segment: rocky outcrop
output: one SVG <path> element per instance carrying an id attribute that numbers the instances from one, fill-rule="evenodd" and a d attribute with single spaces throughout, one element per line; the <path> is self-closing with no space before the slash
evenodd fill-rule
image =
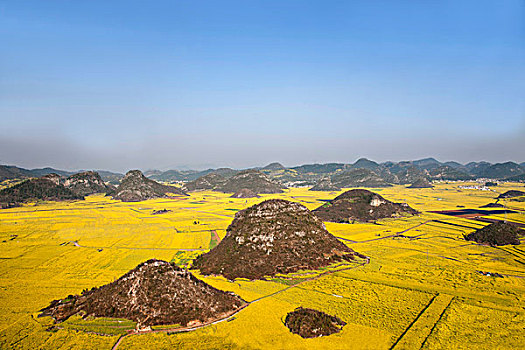
<path id="1" fill-rule="evenodd" d="M 55 173 L 51 173 L 41 177 L 42 179 L 46 179 L 51 181 L 57 185 L 59 185 L 62 183 L 63 183 L 64 178 L 59 175 Z"/>
<path id="2" fill-rule="evenodd" d="M 97 172 L 91 171 L 86 171 L 69 176 L 64 182 L 64 186 L 69 189 L 73 192 L 77 194 L 85 196 L 97 193 L 106 193 L 111 190 L 105 183 Z"/>

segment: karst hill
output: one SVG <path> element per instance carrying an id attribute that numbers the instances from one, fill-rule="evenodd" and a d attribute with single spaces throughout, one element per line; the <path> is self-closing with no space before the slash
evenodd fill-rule
<path id="1" fill-rule="evenodd" d="M 516 245 L 520 244 L 520 237 L 524 235 L 525 232 L 516 225 L 511 223 L 499 222 L 495 222 L 473 232 L 472 232 L 465 236 L 465 239 L 469 241 L 474 241 L 481 244 L 485 244 L 493 246 L 499 246 L 511 244 L 512 245 Z"/>
<path id="2" fill-rule="evenodd" d="M 186 195 L 186 193 L 179 188 L 173 186 L 163 185 L 153 180 L 147 178 L 138 170 L 132 170 L 127 173 L 119 185 L 113 193 L 111 193 L 114 199 L 119 199 L 125 202 L 141 201 L 149 199 L 168 197 L 172 195 Z"/>
<path id="3" fill-rule="evenodd" d="M 364 189 L 355 189 L 347 191 L 313 211 L 314 214 L 324 221 L 340 223 L 347 223 L 355 221 L 360 222 L 369 222 L 384 218 L 388 218 L 406 215 L 414 215 L 418 212 L 404 203 L 394 203 L 387 200 L 378 194 Z"/>
<path id="4" fill-rule="evenodd" d="M 37 201 L 53 201 L 74 200 L 85 199 L 82 195 L 77 194 L 55 180 L 48 178 L 33 178 L 23 181 L 10 187 L 0 190 L 0 206 L 3 208 L 7 208 L 20 205 L 22 203 Z"/>
<path id="5" fill-rule="evenodd" d="M 434 187 L 430 181 L 426 178 L 422 177 L 412 183 L 408 188 L 418 189 L 423 188 L 432 188 Z"/>
<path id="6" fill-rule="evenodd" d="M 194 262 L 193 267 L 199 269 L 204 274 L 222 275 L 229 279 L 241 278 L 258 279 L 280 273 L 289 273 L 306 269 L 316 269 L 344 259 L 353 260 L 356 253 L 327 231 L 322 221 L 301 204 L 279 199 L 270 199 L 238 212 L 233 221 L 227 229 L 227 234 L 217 247 L 209 252 L 199 256 Z"/>
<path id="7" fill-rule="evenodd" d="M 183 189 L 190 192 L 195 191 L 212 190 L 226 181 L 224 177 L 216 173 L 209 173 L 194 180 L 186 183 L 183 187 Z"/>
<path id="8" fill-rule="evenodd" d="M 271 180 L 268 176 L 257 170 L 246 170 L 238 173 L 217 186 L 214 189 L 221 192 L 230 193 L 235 193 L 243 189 L 247 189 L 252 191 L 257 194 L 266 194 L 283 193 L 283 186 L 278 183 Z"/>
<path id="9" fill-rule="evenodd" d="M 79 295 L 71 295 L 61 300 L 55 300 L 47 307 L 41 310 L 43 316 L 52 316 L 56 322 L 61 322 L 74 315 L 81 313 L 85 316 L 123 318 L 138 322 L 138 329 L 146 326 L 179 324 L 183 326 L 190 324 L 202 323 L 224 317 L 245 305 L 245 301 L 233 293 L 219 290 L 196 278 L 189 272 L 165 261 L 152 259 L 142 263 L 113 282 L 90 290 L 86 290 Z"/>

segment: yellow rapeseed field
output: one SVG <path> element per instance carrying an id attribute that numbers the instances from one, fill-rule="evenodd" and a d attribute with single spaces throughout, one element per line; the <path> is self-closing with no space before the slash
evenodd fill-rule
<path id="1" fill-rule="evenodd" d="M 217 288 L 234 292 L 252 303 L 231 319 L 187 333 L 164 332 L 124 336 L 118 349 L 310 349 L 321 348 L 344 349 L 450 349 L 454 348 L 511 349 L 525 348 L 525 249 L 522 245 L 493 248 L 465 241 L 462 236 L 487 224 L 479 221 L 433 213 L 429 211 L 476 208 L 495 201 L 496 192 L 460 188 L 464 183 L 438 183 L 434 189 L 408 189 L 402 186 L 372 190 L 393 201 L 405 202 L 422 213 L 416 216 L 381 220 L 374 224 L 344 224 L 326 223 L 327 229 L 351 248 L 370 257 L 370 264 L 352 264 L 316 271 L 304 271 L 263 281 L 227 280 L 221 277 L 196 275 Z M 222 240 L 236 212 L 269 198 L 281 198 L 299 202 L 313 210 L 324 203 L 320 199 L 331 199 L 343 192 L 314 192 L 303 188 L 250 199 L 234 199 L 225 194 L 210 191 L 193 193 L 189 198 L 151 200 L 134 203 L 124 203 L 99 195 L 90 196 L 84 201 L 33 204 L 0 211 L 0 349 L 111 349 L 121 335 L 136 325 L 126 320 L 72 318 L 55 328 L 49 317 L 39 318 L 38 311 L 56 299 L 79 293 L 84 289 L 109 283 L 145 260 L 155 258 L 175 262 L 181 266 L 190 266 L 192 259 L 216 245 L 214 230 Z M 283 323 L 286 314 L 299 306 L 310 307 L 338 316 L 347 323 L 341 332 L 327 337 L 304 339 L 289 332 Z M 504 205 L 522 212 L 489 217 L 525 223 L 525 203 L 507 200 Z M 502 184 L 496 188 L 498 192 L 523 188 L 523 184 Z M 499 273 L 504 277 L 484 276 L 477 271 Z M 166 214 L 152 215 L 153 210 L 170 209 Z"/>

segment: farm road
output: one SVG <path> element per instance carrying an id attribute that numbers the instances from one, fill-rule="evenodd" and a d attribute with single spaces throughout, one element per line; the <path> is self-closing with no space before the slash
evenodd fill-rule
<path id="1" fill-rule="evenodd" d="M 160 248 L 150 247 L 152 248 L 146 247 L 134 247 L 112 246 L 89 246 L 81 245 L 76 241 L 71 241 L 68 243 L 72 243 L 75 247 L 93 249 L 116 249 L 139 250 L 156 250 L 179 251 L 205 251 L 209 249 L 193 248 Z"/>

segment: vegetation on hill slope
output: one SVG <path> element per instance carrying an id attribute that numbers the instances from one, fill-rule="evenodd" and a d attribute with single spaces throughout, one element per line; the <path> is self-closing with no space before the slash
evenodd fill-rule
<path id="1" fill-rule="evenodd" d="M 350 166 L 355 169 L 360 168 L 371 170 L 376 170 L 381 167 L 377 162 L 372 161 L 365 158 L 359 158 L 355 163 Z"/>
<path id="2" fill-rule="evenodd" d="M 496 198 L 500 199 L 511 198 L 516 197 L 525 196 L 525 192 L 524 191 L 514 190 L 510 190 L 503 193 L 501 194 Z"/>
<path id="3" fill-rule="evenodd" d="M 115 199 L 119 199 L 125 202 L 140 201 L 155 198 L 168 197 L 172 194 L 179 195 L 185 195 L 187 194 L 177 187 L 171 186 L 163 185 L 145 177 L 140 170 L 130 170 L 125 176 L 115 191 L 111 194 Z"/>
<path id="4" fill-rule="evenodd" d="M 508 245 L 509 244 L 516 245 L 520 244 L 519 237 L 524 232 L 517 226 L 511 223 L 497 222 L 488 225 L 465 236 L 465 239 L 469 241 L 474 241 L 478 243 L 494 246 Z"/>
<path id="5" fill-rule="evenodd" d="M 479 172 L 478 177 L 488 178 L 495 179 L 502 179 L 515 176 L 520 175 L 525 173 L 525 169 L 517 163 L 511 162 L 507 162 L 503 163 L 498 163 L 490 165 L 482 170 L 484 171 Z"/>
<path id="6" fill-rule="evenodd" d="M 226 179 L 220 175 L 215 173 L 209 173 L 195 180 L 186 183 L 183 187 L 184 190 L 189 191 L 213 190 L 218 186 L 226 181 Z"/>
<path id="7" fill-rule="evenodd" d="M 429 181 L 425 178 L 419 178 L 411 184 L 408 188 L 432 188 L 434 187 L 430 181 Z"/>
<path id="8" fill-rule="evenodd" d="M 217 186 L 216 186 L 215 190 L 227 193 L 235 193 L 243 189 L 248 189 L 258 194 L 260 193 L 267 194 L 279 193 L 283 192 L 282 185 L 276 183 L 271 180 L 264 174 L 256 170 L 246 170 L 238 173 Z"/>
<path id="9" fill-rule="evenodd" d="M 414 215 L 418 212 L 405 203 L 394 203 L 385 199 L 380 195 L 370 191 L 362 189 L 356 189 L 345 192 L 329 202 L 326 203 L 312 212 L 324 221 L 343 223 L 347 223 L 355 221 L 362 222 L 367 222 L 374 221 L 378 219 L 394 217 L 404 215 Z"/>
<path id="10" fill-rule="evenodd" d="M 232 293 L 219 290 L 196 278 L 189 272 L 176 266 L 175 264 L 160 260 L 152 259 L 138 265 L 115 281 L 97 288 L 85 290 L 79 295 L 69 295 L 66 299 L 52 301 L 49 306 L 41 310 L 43 316 L 52 316 L 58 323 L 74 315 L 83 312 L 85 316 L 124 318 L 138 322 L 137 328 L 146 326 L 179 324 L 184 326 L 194 321 L 202 323 L 220 317 L 241 307 L 245 302 L 239 297 Z"/>
<path id="11" fill-rule="evenodd" d="M 341 190 L 341 188 L 337 186 L 334 185 L 329 177 L 320 180 L 309 190 L 314 191 L 337 191 Z"/>
<path id="12" fill-rule="evenodd" d="M 329 335 L 340 332 L 346 323 L 339 318 L 314 309 L 299 307 L 292 312 L 288 313 L 285 319 L 285 326 L 289 328 L 292 333 L 300 335 L 303 338 L 314 338 Z"/>
<path id="13" fill-rule="evenodd" d="M 359 187 L 387 187 L 391 186 L 391 185 L 374 172 L 370 170 L 366 169 L 352 169 L 340 172 L 339 172 L 331 176 L 331 180 L 333 185 L 340 188 Z"/>
<path id="14" fill-rule="evenodd" d="M 56 201 L 67 200 L 84 199 L 84 197 L 73 192 L 60 184 L 56 184 L 53 180 L 42 178 L 33 178 L 22 182 L 13 186 L 4 189 L 0 191 L 0 205 L 5 208 L 19 205 L 21 203 L 40 200 L 49 201 Z"/>
<path id="15" fill-rule="evenodd" d="M 277 162 L 273 162 L 260 169 L 260 170 L 264 170 L 275 171 L 284 170 L 286 169 L 282 164 Z"/>
<path id="16" fill-rule="evenodd" d="M 11 179 L 20 179 L 29 177 L 33 176 L 29 170 L 17 167 L 16 166 L 0 165 L 0 182 L 3 181 Z"/>
<path id="17" fill-rule="evenodd" d="M 234 220 L 228 227 L 226 236 L 219 244 L 209 252 L 197 257 L 193 264 L 193 268 L 197 268 L 205 275 L 215 274 L 222 275 L 231 280 L 237 278 L 260 279 L 266 276 L 273 276 L 279 273 L 291 273 L 299 270 L 316 269 L 344 259 L 349 260 L 354 259 L 354 252 L 327 231 L 323 223 L 305 207 L 301 204 L 279 199 L 271 199 L 255 205 L 236 213 Z"/>
<path id="18" fill-rule="evenodd" d="M 438 180 L 461 181 L 470 180 L 473 178 L 471 175 L 460 170 L 447 165 L 443 165 L 432 169 L 428 172 L 432 179 Z"/>

